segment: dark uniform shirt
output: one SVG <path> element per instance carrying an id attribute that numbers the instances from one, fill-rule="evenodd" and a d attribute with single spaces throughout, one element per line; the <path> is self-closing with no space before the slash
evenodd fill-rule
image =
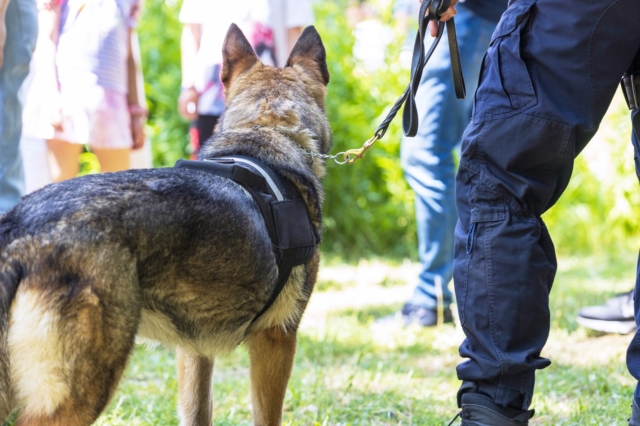
<path id="1" fill-rule="evenodd" d="M 497 23 L 499 21 L 502 14 L 507 9 L 507 0 L 464 0 L 466 1 L 459 3 L 477 15 L 483 18 Z"/>
<path id="2" fill-rule="evenodd" d="M 475 14 L 480 17 L 497 23 L 500 19 L 502 13 L 506 10 L 507 6 L 508 0 L 464 0 L 457 4 L 470 10 Z M 410 16 L 411 17 L 417 17 L 420 7 L 418 0 L 395 0 L 394 5 L 394 14 Z"/>

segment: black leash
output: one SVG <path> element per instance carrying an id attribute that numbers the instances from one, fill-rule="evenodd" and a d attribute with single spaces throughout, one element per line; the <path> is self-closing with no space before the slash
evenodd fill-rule
<path id="1" fill-rule="evenodd" d="M 419 14 L 419 29 L 415 40 L 412 61 L 410 83 L 391 109 L 386 117 L 376 130 L 373 137 L 366 142 L 360 149 L 354 149 L 339 153 L 334 156 L 326 156 L 333 159 L 339 164 L 352 164 L 355 160 L 363 157 L 365 152 L 379 139 L 384 136 L 390 124 L 402 106 L 406 102 L 403 114 L 403 130 L 405 135 L 412 137 L 417 133 L 419 121 L 416 104 L 415 97 L 421 81 L 423 69 L 443 36 L 445 25 L 447 29 L 454 86 L 457 99 L 464 99 L 467 95 L 461 65 L 454 20 L 453 18 L 445 22 L 439 21 L 440 16 L 447 11 L 450 5 L 450 0 L 424 0 L 421 6 Z M 430 21 L 436 21 L 438 25 L 438 32 L 429 50 L 425 53 L 425 39 Z M 342 160 L 338 159 L 342 155 Z"/>
<path id="2" fill-rule="evenodd" d="M 452 73 L 457 99 L 465 99 L 466 91 L 461 66 L 454 22 L 453 18 L 444 23 L 438 21 L 438 33 L 429 51 L 425 54 L 424 40 L 427 34 L 428 22 L 432 20 L 437 21 L 439 16 L 447 10 L 450 4 L 450 0 L 443 0 L 436 6 L 433 0 L 429 2 L 423 2 L 420 11 L 421 16 L 419 30 L 415 41 L 412 62 L 412 70 L 410 83 L 402 97 L 398 100 L 387 117 L 374 133 L 380 133 L 381 137 L 385 134 L 388 127 L 397 112 L 396 105 L 398 110 L 406 97 L 406 103 L 403 112 L 403 129 L 406 136 L 414 137 L 417 132 L 419 121 L 416 104 L 415 97 L 421 81 L 423 69 L 441 39 L 445 25 L 447 29 L 451 60 Z"/>

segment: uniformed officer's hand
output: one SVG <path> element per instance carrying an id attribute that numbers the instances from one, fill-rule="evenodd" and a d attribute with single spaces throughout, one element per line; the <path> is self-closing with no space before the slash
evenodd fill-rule
<path id="1" fill-rule="evenodd" d="M 458 13 L 455 7 L 459 0 L 451 0 L 450 6 L 441 16 L 440 21 L 444 22 L 447 21 L 453 17 Z M 430 33 L 433 38 L 437 35 L 437 23 L 432 20 L 429 24 Z M 420 4 L 423 0 L 419 0 Z"/>

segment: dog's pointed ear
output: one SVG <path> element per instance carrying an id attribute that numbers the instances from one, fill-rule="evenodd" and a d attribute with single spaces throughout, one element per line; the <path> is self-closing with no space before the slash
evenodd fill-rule
<path id="1" fill-rule="evenodd" d="M 236 24 L 231 24 L 226 35 L 223 45 L 223 62 L 220 77 L 227 91 L 230 86 L 237 77 L 260 61 L 250 44 L 240 29 Z"/>
<path id="2" fill-rule="evenodd" d="M 322 84 L 327 85 L 330 79 L 326 61 L 326 52 L 320 36 L 314 26 L 307 26 L 304 30 L 295 45 L 285 66 L 291 66 L 298 65 L 313 72 Z"/>

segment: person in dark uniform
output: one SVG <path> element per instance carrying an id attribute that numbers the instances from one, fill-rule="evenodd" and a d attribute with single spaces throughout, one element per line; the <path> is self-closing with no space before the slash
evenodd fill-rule
<path id="1" fill-rule="evenodd" d="M 540 356 L 550 330 L 549 295 L 557 267 L 553 243 L 541 215 L 555 204 L 567 186 L 575 159 L 596 132 L 623 75 L 640 55 L 640 0 L 511 0 L 491 38 L 481 69 L 472 119 L 463 136 L 460 165 L 456 180 L 456 203 L 459 219 L 455 230 L 454 285 L 461 323 L 466 337 L 460 348 L 461 357 L 468 358 L 457 367 L 457 377 L 463 381 L 457 397 L 463 425 L 515 426 L 527 424 L 533 413 L 529 408 L 534 391 L 535 371 L 547 367 L 551 361 Z M 640 380 L 640 333 L 636 332 L 627 352 L 627 366 L 633 377 Z M 640 116 L 637 105 L 632 103 L 633 137 L 637 170 L 640 148 Z M 634 394 L 630 425 L 640 425 L 640 387 Z M 634 72 L 632 97 L 640 98 L 640 62 Z M 639 305 L 636 297 L 635 318 L 639 320 Z"/>

